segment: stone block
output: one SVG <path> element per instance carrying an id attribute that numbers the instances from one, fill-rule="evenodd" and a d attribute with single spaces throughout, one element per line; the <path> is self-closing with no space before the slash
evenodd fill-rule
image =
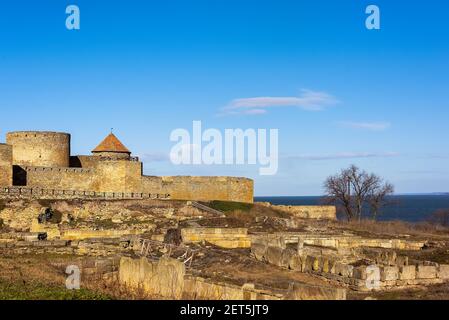
<path id="1" fill-rule="evenodd" d="M 314 263 L 316 259 L 312 256 L 306 256 L 304 266 L 303 272 L 312 272 L 313 270 Z"/>
<path id="2" fill-rule="evenodd" d="M 52 243 L 53 246 L 58 247 L 64 247 L 68 245 L 68 241 L 62 240 L 53 240 Z"/>
<path id="3" fill-rule="evenodd" d="M 337 262 L 335 260 L 329 259 L 328 262 L 329 273 L 334 274 L 335 274 L 335 267 Z"/>
<path id="4" fill-rule="evenodd" d="M 398 256 L 396 260 L 396 265 L 400 267 L 403 266 L 408 266 L 409 262 L 409 258 L 406 256 Z"/>
<path id="5" fill-rule="evenodd" d="M 367 270 L 366 272 L 367 266 L 358 266 L 360 267 L 355 267 L 353 271 L 353 278 L 361 280 L 366 280 L 367 278 Z"/>
<path id="6" fill-rule="evenodd" d="M 352 265 L 344 264 L 337 262 L 335 266 L 335 274 L 345 277 L 349 277 L 350 279 L 353 275 L 353 272 L 354 268 Z"/>
<path id="7" fill-rule="evenodd" d="M 437 270 L 436 266 L 430 266 L 418 265 L 417 268 L 416 278 L 419 279 L 433 279 L 437 277 Z"/>
<path id="8" fill-rule="evenodd" d="M 266 254 L 268 248 L 266 244 L 260 243 L 253 243 L 251 247 L 251 252 L 255 259 L 261 261 L 263 261 Z"/>
<path id="9" fill-rule="evenodd" d="M 320 270 L 324 273 L 328 273 L 330 272 L 329 259 L 325 257 L 324 256 L 321 260 L 322 264 L 322 270 Z"/>
<path id="10" fill-rule="evenodd" d="M 269 263 L 277 266 L 281 266 L 282 264 L 282 259 L 283 249 L 278 247 L 268 247 L 266 255 L 266 259 Z"/>
<path id="11" fill-rule="evenodd" d="M 300 255 L 296 254 L 292 256 L 291 257 L 289 263 L 289 267 L 291 270 L 300 271 L 300 272 L 303 271 L 303 266 L 305 261 L 304 260 Z"/>
<path id="12" fill-rule="evenodd" d="M 400 267 L 399 272 L 399 279 L 402 280 L 414 280 L 416 277 L 416 267 L 413 265 L 409 266 L 404 266 Z"/>
<path id="13" fill-rule="evenodd" d="M 399 268 L 395 266 L 388 266 L 384 267 L 381 267 L 381 281 L 394 281 L 398 280 L 399 274 Z"/>
<path id="14" fill-rule="evenodd" d="M 292 257 L 296 255 L 296 250 L 290 249 L 285 249 L 282 253 L 281 265 L 280 266 L 285 268 L 289 268 L 290 262 L 292 258 Z"/>
<path id="15" fill-rule="evenodd" d="M 438 278 L 441 279 L 445 279 L 443 280 L 449 279 L 449 265 L 445 264 L 441 264 L 443 265 L 439 265 L 438 270 Z"/>
<path id="16" fill-rule="evenodd" d="M 320 286 L 310 285 L 299 283 L 292 283 L 289 289 L 289 293 L 286 297 L 287 300 L 346 300 L 346 296 L 347 294 L 346 289 L 337 288 Z"/>
<path id="17" fill-rule="evenodd" d="M 320 258 L 318 258 L 314 257 L 312 265 L 312 271 L 316 272 L 320 272 L 321 270 L 321 265 Z"/>

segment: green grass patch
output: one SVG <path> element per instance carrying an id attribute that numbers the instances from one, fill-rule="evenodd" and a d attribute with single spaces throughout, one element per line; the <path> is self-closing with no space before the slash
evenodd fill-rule
<path id="1" fill-rule="evenodd" d="M 239 210 L 244 212 L 248 212 L 253 208 L 253 204 L 245 203 L 234 202 L 222 201 L 213 201 L 207 204 L 205 204 L 212 208 L 223 212 L 229 212 Z"/>
<path id="2" fill-rule="evenodd" d="M 33 282 L 26 283 L 18 282 L 10 282 L 0 278 L 0 300 L 113 300 L 110 296 L 86 289 L 74 290 L 69 290 L 64 287 Z"/>

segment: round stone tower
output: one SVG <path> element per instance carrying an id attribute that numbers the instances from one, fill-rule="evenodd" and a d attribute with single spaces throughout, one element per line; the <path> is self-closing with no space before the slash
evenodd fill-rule
<path id="1" fill-rule="evenodd" d="M 57 167 L 69 167 L 70 153 L 70 134 L 65 133 L 32 131 L 27 131 L 25 132 L 12 132 L 7 134 L 6 141 L 8 145 L 12 145 L 13 149 L 13 164 L 23 166 Z"/>

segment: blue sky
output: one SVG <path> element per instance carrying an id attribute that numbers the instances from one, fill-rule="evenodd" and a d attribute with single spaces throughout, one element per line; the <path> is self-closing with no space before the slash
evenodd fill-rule
<path id="1" fill-rule="evenodd" d="M 0 142 L 9 130 L 51 130 L 72 132 L 73 154 L 87 154 L 108 134 L 111 126 L 118 137 L 145 162 L 145 173 L 151 175 L 220 175 L 247 176 L 256 180 L 256 195 L 321 195 L 324 178 L 353 163 L 383 176 L 395 185 L 398 193 L 449 191 L 449 126 L 449 27 L 447 23 L 449 4 L 448 0 L 410 1 L 348 1 L 344 0 L 286 1 L 211 0 L 197 1 L 66 1 L 4 1 L 0 6 Z M 169 139 L 170 132 L 177 128 L 191 128 L 193 120 L 201 120 L 204 128 L 279 128 L 280 157 L 278 175 L 262 177 L 258 175 L 258 166 L 174 166 L 166 159 L 173 144 Z M 377 4 L 381 11 L 381 31 L 370 31 L 365 28 L 365 8 L 370 4 Z M 78 5 L 81 12 L 81 31 L 70 31 L 65 28 L 65 7 L 70 4 Z M 272 100 L 257 100 L 260 106 L 249 112 L 244 108 L 237 108 L 238 112 L 219 116 L 226 107 L 239 105 L 245 99 L 262 97 Z M 320 96 L 319 110 L 310 110 L 302 104 L 308 93 Z M 280 97 L 287 105 L 279 106 Z"/>

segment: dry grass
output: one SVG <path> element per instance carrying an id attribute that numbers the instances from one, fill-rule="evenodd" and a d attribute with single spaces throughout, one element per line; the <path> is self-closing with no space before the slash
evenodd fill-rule
<path id="1" fill-rule="evenodd" d="M 348 300 L 363 300 L 368 297 L 378 300 L 431 300 L 449 300 L 449 284 L 445 283 L 444 284 L 440 284 L 428 286 L 414 287 L 414 288 L 377 292 L 363 293 L 351 291 L 348 294 Z"/>
<path id="2" fill-rule="evenodd" d="M 243 222 L 249 223 L 254 222 L 256 217 L 271 217 L 288 218 L 292 217 L 289 214 L 275 210 L 271 208 L 262 205 L 254 204 L 251 209 L 247 210 L 233 210 L 226 213 L 226 217 L 236 219 Z"/>
<path id="3" fill-rule="evenodd" d="M 348 222 L 344 221 L 338 221 L 339 226 L 355 231 L 364 233 L 385 235 L 392 236 L 410 235 L 417 236 L 445 236 L 449 235 L 449 228 L 427 222 L 415 223 L 410 223 L 402 221 L 385 221 L 362 220 L 361 222 L 355 221 Z"/>
<path id="4" fill-rule="evenodd" d="M 66 300 L 64 299 L 81 300 L 102 300 L 106 299 L 125 300 L 131 300 L 152 299 L 156 298 L 147 295 L 141 290 L 135 290 L 131 291 L 121 285 L 115 280 L 110 280 L 106 281 L 94 276 L 90 277 L 82 276 L 81 291 L 71 291 L 66 289 L 65 284 L 67 276 L 65 273 L 65 267 L 72 264 L 76 265 L 78 261 L 79 257 L 67 255 L 37 254 L 26 254 L 22 255 L 2 253 L 0 255 L 0 299 Z"/>

